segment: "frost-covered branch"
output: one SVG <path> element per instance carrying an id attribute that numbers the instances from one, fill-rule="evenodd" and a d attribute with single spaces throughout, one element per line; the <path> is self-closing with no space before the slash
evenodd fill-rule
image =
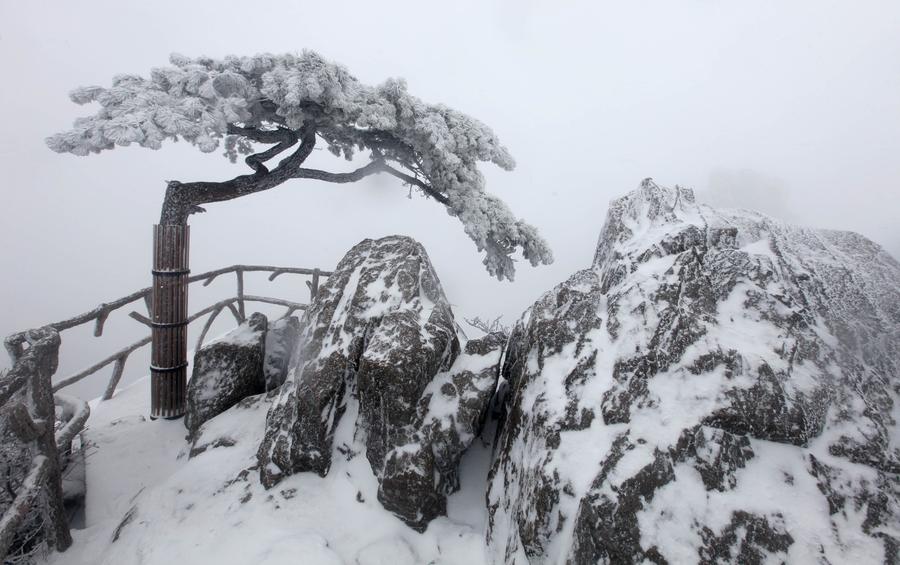
<path id="1" fill-rule="evenodd" d="M 510 333 L 510 327 L 502 323 L 502 315 L 492 320 L 484 319 L 484 320 L 477 316 L 474 319 L 464 318 L 465 322 L 472 327 L 481 331 L 486 334 L 500 333 L 501 334 L 508 337 Z"/>
<path id="2" fill-rule="evenodd" d="M 94 114 L 76 120 L 73 128 L 46 139 L 53 151 L 85 155 L 132 144 L 158 150 L 166 140 L 185 140 L 207 153 L 224 145 L 225 155 L 233 161 L 241 154 L 254 173 L 219 182 L 169 182 L 161 222 L 185 223 L 189 214 L 202 210 L 202 204 L 227 200 L 272 188 L 297 177 L 332 182 L 353 182 L 379 172 L 387 173 L 440 202 L 463 223 L 465 231 L 485 255 L 484 262 L 489 272 L 501 279 L 514 277 L 514 254 L 519 251 L 533 265 L 552 262 L 551 250 L 533 227 L 515 218 L 503 202 L 486 193 L 478 163 L 487 161 L 511 171 L 515 161 L 491 129 L 471 117 L 441 105 L 428 104 L 408 93 L 404 81 L 391 79 L 375 87 L 362 84 L 345 69 L 309 51 L 298 54 L 193 59 L 173 54 L 170 66 L 152 69 L 149 78 L 119 74 L 108 88 L 93 86 L 76 89 L 70 96 L 77 104 L 98 103 L 101 108 Z M 359 151 L 371 151 L 371 163 L 347 174 L 300 168 L 316 144 L 318 136 L 332 153 L 350 160 Z M 294 150 L 272 170 L 264 163 L 288 150 Z M 273 145 L 259 152 L 254 144 Z"/>
<path id="3" fill-rule="evenodd" d="M 408 184 L 416 187 L 422 190 L 425 194 L 434 198 L 442 204 L 446 205 L 450 204 L 448 198 L 422 181 L 412 176 L 395 169 L 389 166 L 385 165 L 383 167 L 384 172 L 392 175 Z"/>
<path id="4" fill-rule="evenodd" d="M 298 178 L 311 179 L 335 183 L 346 183 L 358 181 L 365 177 L 385 170 L 385 164 L 381 161 L 372 161 L 367 165 L 346 173 L 334 173 L 315 169 L 301 168 L 296 170 L 293 177 Z"/>

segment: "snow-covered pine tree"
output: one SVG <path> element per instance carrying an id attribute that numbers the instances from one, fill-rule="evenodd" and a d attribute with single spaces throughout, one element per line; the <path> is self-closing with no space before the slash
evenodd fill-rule
<path id="1" fill-rule="evenodd" d="M 95 114 L 75 120 L 73 129 L 49 137 L 46 142 L 53 151 L 84 155 L 133 144 L 159 150 L 164 140 L 182 138 L 208 153 L 224 146 L 224 154 L 234 162 L 240 154 L 253 172 L 220 182 L 169 182 L 159 224 L 184 226 L 189 215 L 202 210 L 201 205 L 231 199 L 272 188 L 292 179 L 314 179 L 338 183 L 354 182 L 375 173 L 386 173 L 444 205 L 450 214 L 458 217 L 468 235 L 485 255 L 483 261 L 489 273 L 501 280 L 514 278 L 513 254 L 518 250 L 533 265 L 552 262 L 552 252 L 534 227 L 516 218 L 501 200 L 487 193 L 477 162 L 486 160 L 510 171 L 515 161 L 491 129 L 477 120 L 445 106 L 429 104 L 408 93 L 404 81 L 391 78 L 375 88 L 361 83 L 345 69 L 311 51 L 296 54 L 189 58 L 173 54 L 170 66 L 152 69 L 149 78 L 132 75 L 115 76 L 109 89 L 97 86 L 77 88 L 70 96 L 78 104 L 97 102 L 101 106 Z M 369 151 L 369 163 L 351 172 L 337 173 L 302 167 L 318 141 L 325 144 L 333 154 L 350 159 L 356 151 Z M 271 169 L 267 164 L 278 155 L 286 155 Z"/>

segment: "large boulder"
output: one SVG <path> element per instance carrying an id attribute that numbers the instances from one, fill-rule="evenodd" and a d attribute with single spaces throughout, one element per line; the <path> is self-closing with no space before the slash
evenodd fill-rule
<path id="1" fill-rule="evenodd" d="M 453 314 L 425 250 L 411 238 L 394 236 L 376 240 L 364 240 L 349 251 L 320 290 L 303 319 L 299 346 L 286 379 L 267 416 L 266 434 L 258 453 L 261 480 L 267 488 L 276 484 L 286 475 L 308 471 L 326 475 L 333 457 L 354 457 L 363 453 L 379 481 L 379 500 L 411 526 L 423 530 L 432 518 L 444 512 L 446 493 L 455 489 L 455 464 L 477 431 L 473 427 L 487 406 L 495 378 L 456 364 L 460 349 Z M 456 393 L 454 406 L 444 403 L 438 413 L 438 393 Z M 446 435 L 434 431 L 446 425 Z M 340 427 L 348 430 L 335 439 Z M 497 366 L 499 353 L 490 361 Z"/>
<path id="2" fill-rule="evenodd" d="M 468 341 L 450 369 L 440 373 L 429 383 L 417 405 L 416 415 L 410 428 L 412 432 L 406 443 L 393 448 L 386 457 L 380 479 L 379 501 L 412 527 L 422 530 L 434 517 L 446 514 L 446 496 L 459 489 L 459 466 L 461 458 L 474 439 L 480 435 L 498 382 L 501 355 L 506 338 L 500 334 L 491 334 L 480 339 Z"/>
<path id="3" fill-rule="evenodd" d="M 900 538 L 900 436 L 896 427 L 900 392 L 900 265 L 875 244 L 856 234 L 794 227 L 750 211 L 717 210 L 695 203 L 691 190 L 663 188 L 647 179 L 638 190 L 612 203 L 591 268 L 577 273 L 536 301 L 513 330 L 503 371 L 510 388 L 506 418 L 488 486 L 488 544 L 496 563 L 627 563 L 896 562 Z"/>
<path id="4" fill-rule="evenodd" d="M 195 437 L 202 424 L 232 407 L 244 398 L 266 392 L 266 377 L 264 371 L 264 361 L 266 354 L 266 339 L 268 324 L 266 317 L 260 313 L 255 313 L 236 328 L 220 338 L 208 343 L 195 354 L 192 376 L 187 386 L 185 424 L 191 437 Z"/>

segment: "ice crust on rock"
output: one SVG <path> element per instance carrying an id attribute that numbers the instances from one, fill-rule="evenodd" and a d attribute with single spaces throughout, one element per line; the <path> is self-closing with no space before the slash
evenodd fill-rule
<path id="1" fill-rule="evenodd" d="M 511 385 L 506 418 L 488 486 L 488 542 L 493 563 L 684 562 L 896 563 L 900 537 L 900 436 L 897 429 L 900 364 L 900 265 L 877 245 L 857 234 L 795 227 L 751 211 L 714 209 L 696 202 L 690 189 L 660 187 L 648 179 L 635 191 L 611 203 L 592 267 L 577 273 L 537 300 L 513 329 L 502 375 Z"/>

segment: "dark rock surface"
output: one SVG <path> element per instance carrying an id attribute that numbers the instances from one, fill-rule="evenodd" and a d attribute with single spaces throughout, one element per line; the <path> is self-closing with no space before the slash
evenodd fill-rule
<path id="1" fill-rule="evenodd" d="M 277 388 L 285 381 L 292 357 L 299 343 L 300 333 L 300 325 L 299 320 L 296 316 L 284 317 L 269 323 L 265 343 L 265 356 L 264 367 L 265 385 L 267 391 Z"/>
<path id="2" fill-rule="evenodd" d="M 226 335 L 207 344 L 195 354 L 192 376 L 187 387 L 185 425 L 194 438 L 202 424 L 233 406 L 244 398 L 266 392 L 266 379 L 264 373 L 264 359 L 266 355 L 266 338 L 268 323 L 266 317 L 259 313 L 255 313 L 248 319 Z"/>
<path id="3" fill-rule="evenodd" d="M 266 434 L 258 453 L 261 480 L 267 488 L 276 484 L 286 475 L 307 471 L 327 475 L 333 458 L 365 456 L 379 481 L 378 497 L 382 504 L 414 528 L 424 529 L 432 518 L 445 512 L 446 494 L 456 489 L 458 458 L 477 434 L 496 382 L 500 348 L 488 339 L 470 346 L 475 349 L 461 353 L 453 315 L 423 246 L 408 237 L 393 236 L 377 240 L 365 240 L 347 252 L 303 318 L 299 350 L 294 357 L 289 374 L 267 416 Z"/>
<path id="4" fill-rule="evenodd" d="M 416 529 L 423 529 L 432 518 L 446 513 L 446 496 L 459 489 L 458 469 L 461 458 L 474 439 L 481 433 L 499 375 L 499 363 L 506 337 L 499 334 L 492 334 L 483 338 L 469 341 L 450 369 L 437 375 L 429 384 L 418 403 L 416 416 L 410 428 L 414 431 L 405 445 L 391 451 L 386 459 L 380 482 L 379 500 L 386 507 Z"/>
<path id="5" fill-rule="evenodd" d="M 900 265 L 876 245 L 857 234 L 793 227 L 749 211 L 717 210 L 695 203 L 691 190 L 662 188 L 648 180 L 636 191 L 612 203 L 591 268 L 577 273 L 538 300 L 513 329 L 502 376 L 510 383 L 505 422 L 488 486 L 488 541 L 494 562 L 651 563 L 874 562 L 896 563 L 900 530 L 900 436 L 897 429 L 900 371 Z"/>

